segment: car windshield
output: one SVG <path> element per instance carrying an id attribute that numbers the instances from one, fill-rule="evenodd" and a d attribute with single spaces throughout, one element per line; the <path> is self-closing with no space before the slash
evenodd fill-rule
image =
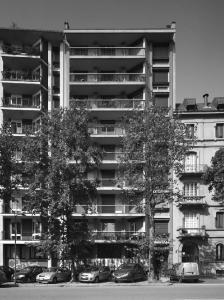
<path id="1" fill-rule="evenodd" d="M 45 272 L 56 272 L 57 270 L 57 268 L 55 267 L 50 267 L 52 268 L 48 268 Z"/>
<path id="2" fill-rule="evenodd" d="M 18 272 L 23 273 L 27 273 L 32 271 L 32 268 L 31 267 L 27 267 L 22 269 Z"/>
<path id="3" fill-rule="evenodd" d="M 134 265 L 132 264 L 122 264 L 124 265 L 120 265 L 117 270 L 130 270 L 134 268 Z"/>

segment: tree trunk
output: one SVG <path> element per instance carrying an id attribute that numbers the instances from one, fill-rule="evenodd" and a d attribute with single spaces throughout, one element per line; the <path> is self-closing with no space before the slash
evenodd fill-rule
<path id="1" fill-rule="evenodd" d="M 146 214 L 145 218 L 146 234 L 146 241 L 148 249 L 148 282 L 150 282 L 154 281 L 155 277 L 154 266 L 153 262 L 154 256 L 154 220 L 153 215 L 149 206 L 149 204 L 146 204 Z"/>

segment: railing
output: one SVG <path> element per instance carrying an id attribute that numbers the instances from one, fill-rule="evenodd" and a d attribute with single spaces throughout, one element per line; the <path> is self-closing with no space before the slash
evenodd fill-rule
<path id="1" fill-rule="evenodd" d="M 22 125 L 22 127 L 16 127 L 12 126 L 12 134 L 31 134 L 35 133 L 35 130 L 34 125 Z"/>
<path id="2" fill-rule="evenodd" d="M 188 205 L 205 205 L 207 204 L 204 198 L 204 196 L 198 196 L 194 195 L 196 196 L 183 196 L 183 200 L 182 198 L 179 204 L 179 206 Z"/>
<path id="3" fill-rule="evenodd" d="M 99 179 L 99 186 L 102 187 L 113 187 L 117 186 L 118 182 L 118 179 L 114 178 L 101 178 L 103 179 Z"/>
<path id="4" fill-rule="evenodd" d="M 162 245 L 167 244 L 165 245 L 169 244 L 169 233 L 155 233 L 154 236 L 154 244 L 157 245 Z"/>
<path id="5" fill-rule="evenodd" d="M 145 74 L 141 73 L 70 73 L 70 82 L 118 82 L 145 82 Z"/>
<path id="6" fill-rule="evenodd" d="M 3 53 L 10 54 L 18 55 L 20 54 L 24 55 L 22 54 L 33 56 L 39 56 L 40 54 L 40 49 L 37 47 L 26 46 L 16 45 L 3 45 L 2 49 L 3 51 Z"/>
<path id="7" fill-rule="evenodd" d="M 70 56 L 139 56 L 144 57 L 145 55 L 145 48 L 141 47 L 71 47 L 70 50 Z"/>
<path id="8" fill-rule="evenodd" d="M 144 102 L 146 102 L 142 99 L 94 99 L 95 100 L 86 99 L 80 100 L 82 99 L 70 99 L 70 105 L 74 104 L 73 103 L 77 106 L 83 106 L 90 109 L 102 109 L 106 108 L 111 109 L 111 108 L 120 109 L 143 109 L 144 107 Z"/>
<path id="9" fill-rule="evenodd" d="M 41 79 L 40 73 L 38 72 L 28 72 L 16 70 L 14 71 L 2 71 L 2 78 L 3 80 L 16 81 L 30 81 L 39 82 Z"/>
<path id="10" fill-rule="evenodd" d="M 208 165 L 202 164 L 185 164 L 182 173 L 201 173 L 205 172 L 206 166 Z"/>
<path id="11" fill-rule="evenodd" d="M 119 152 L 103 152 L 103 160 L 108 161 L 115 160 L 119 160 L 124 154 L 125 153 Z"/>
<path id="12" fill-rule="evenodd" d="M 2 105 L 3 107 L 20 108 L 40 108 L 40 103 L 35 103 L 38 101 L 31 99 L 33 98 L 22 98 L 22 97 L 18 100 L 16 100 L 14 101 L 18 103 L 13 103 L 14 98 L 10 97 L 7 97 L 2 99 Z"/>
<path id="13" fill-rule="evenodd" d="M 29 232 L 31 233 L 17 233 L 16 238 L 17 241 L 28 241 L 39 240 L 41 236 L 41 233 L 35 233 Z M 5 240 L 15 240 L 15 234 L 13 233 L 8 232 L 4 231 L 2 233 L 2 239 Z"/>
<path id="14" fill-rule="evenodd" d="M 125 241 L 140 241 L 144 239 L 145 237 L 145 232 L 124 231 L 107 231 L 109 232 L 103 231 L 96 231 L 98 232 L 93 232 L 92 235 L 95 240 L 106 240 Z"/>
<path id="15" fill-rule="evenodd" d="M 180 237 L 205 237 L 206 235 L 206 229 L 205 227 L 197 228 L 187 228 L 183 227 L 179 229 L 180 235 Z"/>
<path id="16" fill-rule="evenodd" d="M 123 204 L 119 205 L 94 205 L 90 206 L 86 205 L 76 205 L 75 208 L 74 213 L 83 214 L 85 213 L 90 214 L 137 214 L 142 213 L 143 209 L 142 208 L 135 205 L 130 205 Z"/>
<path id="17" fill-rule="evenodd" d="M 89 133 L 92 135 L 109 135 L 107 136 L 114 135 L 123 135 L 125 134 L 125 130 L 123 128 L 112 126 L 114 125 L 106 125 L 104 126 L 98 126 L 90 127 L 89 129 Z"/>

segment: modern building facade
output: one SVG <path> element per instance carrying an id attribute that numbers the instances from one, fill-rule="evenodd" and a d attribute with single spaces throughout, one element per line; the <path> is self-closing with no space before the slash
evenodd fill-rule
<path id="1" fill-rule="evenodd" d="M 128 256 L 125 245 L 133 244 L 145 235 L 145 217 L 143 213 L 139 213 L 135 206 L 125 202 L 121 196 L 122 191 L 117 182 L 117 172 L 118 160 L 121 150 L 121 138 L 124 133 L 119 124 L 124 113 L 130 113 L 135 108 L 144 109 L 145 100 L 154 101 L 156 105 L 175 108 L 175 92 L 176 88 L 175 77 L 175 23 L 172 24 L 162 29 L 127 30 L 71 30 L 67 28 L 62 32 L 26 30 L 18 29 L 0 29 L 0 95 L 1 101 L 0 122 L 10 121 L 13 129 L 13 134 L 20 139 L 26 134 L 27 129 L 34 130 L 39 126 L 41 110 L 51 111 L 60 107 L 68 107 L 73 103 L 86 105 L 91 115 L 90 131 L 93 140 L 101 146 L 104 154 L 100 172 L 88 174 L 89 178 L 99 178 L 98 196 L 92 212 L 87 214 L 88 221 L 95 240 L 95 245 L 92 259 L 107 265 L 118 265 Z M 16 190 L 18 200 L 17 204 L 12 203 L 10 210 L 6 210 L 2 200 L 0 215 L 0 264 L 14 266 L 15 248 L 15 223 L 17 227 L 17 248 L 16 253 L 18 266 L 36 263 L 43 265 L 49 263 L 46 257 L 38 257 L 32 247 L 27 247 L 27 242 L 37 242 L 42 229 L 38 216 L 29 214 L 24 215 L 22 207 L 23 189 Z M 170 206 L 157 209 L 155 217 L 155 225 L 156 233 L 165 235 L 164 240 L 158 240 L 158 245 L 168 244 L 171 239 L 172 228 L 170 220 Z M 74 212 L 74 220 L 81 218 L 85 207 L 78 206 Z M 172 258 L 168 251 L 165 260 Z"/>
<path id="2" fill-rule="evenodd" d="M 205 94 L 203 103 L 197 103 L 195 99 L 184 99 L 183 103 L 177 106 L 177 110 L 181 118 L 188 128 L 188 132 L 190 136 L 195 135 L 198 141 L 193 148 L 188 154 L 185 161 L 185 167 L 181 175 L 179 183 L 184 195 L 183 201 L 179 203 L 173 203 L 173 208 L 171 216 L 173 227 L 173 263 L 188 261 L 195 261 L 199 263 L 201 270 L 204 274 L 223 275 L 224 265 L 224 215 L 223 206 L 212 200 L 212 193 L 208 192 L 208 187 L 203 182 L 202 177 L 207 167 L 211 164 L 211 160 L 215 153 L 219 148 L 224 146 L 224 135 L 223 131 L 224 121 L 224 97 L 216 97 L 210 103 L 208 100 L 208 94 Z"/>

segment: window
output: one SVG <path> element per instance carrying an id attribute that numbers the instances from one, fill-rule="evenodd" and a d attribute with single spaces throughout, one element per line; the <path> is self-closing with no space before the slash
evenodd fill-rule
<path id="1" fill-rule="evenodd" d="M 196 182 L 193 182 L 189 183 L 185 183 L 184 186 L 184 196 L 197 196 L 198 194 L 198 186 Z"/>
<path id="2" fill-rule="evenodd" d="M 153 62 L 161 62 L 163 61 L 168 62 L 169 58 L 169 45 L 164 45 L 160 44 L 162 45 L 157 44 L 159 45 L 154 45 L 153 48 Z"/>
<path id="3" fill-rule="evenodd" d="M 163 107 L 168 107 L 168 96 L 162 95 L 156 95 L 154 98 L 154 102 L 156 106 Z"/>
<path id="4" fill-rule="evenodd" d="M 216 215 L 216 228 L 224 228 L 224 212 L 217 212 Z"/>
<path id="5" fill-rule="evenodd" d="M 221 261 L 224 260 L 224 245 L 222 244 L 217 244 L 216 247 L 216 259 L 217 261 Z"/>
<path id="6" fill-rule="evenodd" d="M 220 123 L 221 124 L 216 124 L 216 138 L 224 138 L 224 124 Z"/>
<path id="7" fill-rule="evenodd" d="M 154 222 L 155 234 L 167 234 L 168 232 L 168 222 L 166 221 L 156 221 Z"/>
<path id="8" fill-rule="evenodd" d="M 185 159 L 185 171 L 188 172 L 196 172 L 197 170 L 197 153 L 193 152 L 189 153 L 188 153 Z"/>
<path id="9" fill-rule="evenodd" d="M 186 124 L 186 132 L 187 138 L 194 138 L 195 136 L 195 125 L 193 124 Z"/>
<path id="10" fill-rule="evenodd" d="M 161 70 L 157 70 L 153 72 L 153 84 L 155 85 L 159 85 L 168 84 L 169 80 L 169 75 L 168 71 Z"/>
<path id="11" fill-rule="evenodd" d="M 198 231 L 199 225 L 199 219 L 196 213 L 194 212 L 187 212 L 189 213 L 185 213 L 184 218 L 184 228 L 188 229 L 187 232 L 190 233 L 194 233 Z"/>

